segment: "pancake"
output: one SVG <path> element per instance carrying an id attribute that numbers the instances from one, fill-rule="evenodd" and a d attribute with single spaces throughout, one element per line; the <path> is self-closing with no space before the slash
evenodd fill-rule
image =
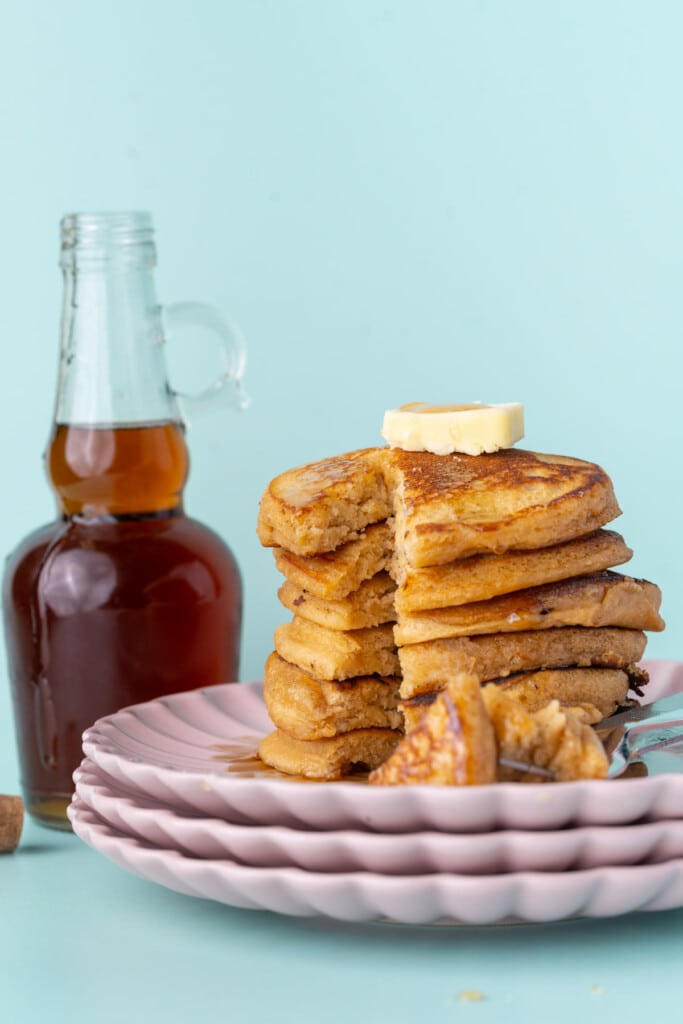
<path id="1" fill-rule="evenodd" d="M 499 554 L 511 550 L 536 550 L 593 532 L 620 514 L 610 479 L 599 466 L 582 460 L 513 449 L 475 456 L 458 454 L 440 456 L 425 452 L 406 452 L 395 448 L 386 462 L 385 474 L 393 494 L 395 520 L 397 573 L 400 578 L 405 566 L 419 567 L 443 564 L 473 555 L 487 553 Z"/>
<path id="2" fill-rule="evenodd" d="M 628 561 L 633 553 L 618 533 L 607 530 L 598 530 L 586 536 L 532 551 L 513 550 L 500 554 L 476 555 L 444 565 L 414 569 L 404 566 L 402 576 L 398 564 L 391 568 L 399 583 L 394 604 L 399 615 L 469 603 L 583 574 L 604 570 Z"/>
<path id="3" fill-rule="evenodd" d="M 578 459 L 511 449 L 475 456 L 459 454 L 443 455 L 378 447 L 349 453 L 284 472 L 270 483 L 260 502 L 257 532 L 262 544 L 305 557 L 331 551 L 358 537 L 367 526 L 395 515 L 397 568 L 400 576 L 405 566 L 419 567 L 443 564 L 473 555 L 542 548 L 593 532 L 621 514 L 608 476 L 599 466 Z"/>
<path id="4" fill-rule="evenodd" d="M 583 720 L 588 724 L 595 724 L 613 713 L 619 708 L 628 704 L 628 692 L 635 681 L 639 686 L 648 680 L 639 673 L 632 675 L 630 670 L 591 668 L 563 668 L 515 674 L 505 679 L 492 680 L 487 686 L 496 686 L 531 712 L 538 710 L 554 699 L 562 706 L 583 711 Z M 406 731 L 410 731 L 419 723 L 425 711 L 437 697 L 439 691 L 433 691 L 399 702 L 404 718 Z"/>
<path id="5" fill-rule="evenodd" d="M 557 778 L 601 776 L 600 758 L 582 729 L 627 700 L 629 681 L 640 679 L 634 666 L 646 648 L 645 629 L 662 629 L 659 590 L 653 584 L 606 571 L 632 557 L 620 534 L 602 528 L 620 514 L 610 479 L 598 465 L 577 459 L 509 448 L 475 457 L 372 447 L 290 470 L 273 480 L 261 499 L 257 531 L 263 545 L 273 547 L 277 567 L 285 578 L 278 596 L 295 617 L 275 631 L 275 650 L 266 669 L 266 698 L 276 730 L 260 744 L 263 761 L 282 771 L 314 778 L 338 778 L 360 764 L 373 770 L 388 758 L 400 740 L 403 714 L 422 736 L 425 763 L 417 770 L 419 741 L 402 748 L 410 753 L 393 767 L 395 778 L 409 770 L 423 781 L 489 780 L 463 769 L 466 751 L 461 742 L 468 721 L 459 714 L 455 679 L 476 678 L 479 734 L 493 727 L 497 742 L 552 763 Z M 427 730 L 421 730 L 415 708 L 432 694 L 436 708 Z"/>
<path id="6" fill-rule="evenodd" d="M 307 557 L 303 557 L 281 549 L 276 549 L 274 553 L 277 569 L 295 586 L 325 600 L 340 600 L 354 592 L 364 581 L 389 568 L 392 555 L 393 525 L 389 523 L 380 523 L 368 527 L 358 538 L 343 545 L 335 551 Z"/>
<path id="7" fill-rule="evenodd" d="M 402 740 L 386 761 L 369 776 L 369 783 L 377 785 L 434 784 L 441 785 L 477 785 L 495 782 L 497 778 L 497 751 L 494 731 L 484 703 L 478 677 L 463 672 L 442 692 L 414 730 Z"/>
<path id="8" fill-rule="evenodd" d="M 614 713 L 617 709 L 629 703 L 628 692 L 635 685 L 645 685 L 648 680 L 646 674 L 629 666 L 627 670 L 602 668 L 571 668 L 539 671 L 535 673 L 522 673 L 490 683 L 531 711 L 537 710 L 553 700 L 558 700 L 560 705 L 570 707 L 593 705 L 599 715 L 591 724 Z"/>
<path id="9" fill-rule="evenodd" d="M 261 498 L 256 533 L 265 547 L 281 547 L 300 556 L 308 556 L 330 551 L 355 538 L 370 524 L 386 519 L 391 513 L 391 499 L 378 465 L 383 449 L 372 448 L 347 453 L 286 471 L 273 479 Z"/>
<path id="10" fill-rule="evenodd" d="M 276 653 L 272 653 L 266 662 L 264 681 L 264 700 L 271 719 L 275 726 L 294 738 L 309 740 L 327 737 L 361 728 L 380 728 L 403 729 L 403 719 L 398 706 L 399 679 L 390 677 L 376 676 L 362 676 L 340 681 L 321 680 L 285 661 Z"/>
<path id="11" fill-rule="evenodd" d="M 400 645 L 419 643 L 440 638 L 549 629 L 560 626 L 613 627 L 642 630 L 659 631 L 665 627 L 658 611 L 661 603 L 661 592 L 657 586 L 645 580 L 638 580 L 608 571 L 563 580 L 470 604 L 401 616 L 394 632 L 396 643 Z"/>
<path id="12" fill-rule="evenodd" d="M 320 598 L 286 580 L 277 593 L 281 603 L 294 614 L 331 629 L 340 630 L 349 630 L 374 626 L 395 621 L 394 600 L 395 586 L 388 573 L 379 573 L 361 584 L 358 588 L 346 597 L 335 600 Z"/>
<path id="13" fill-rule="evenodd" d="M 342 680 L 357 676 L 370 675 L 397 676 L 400 670 L 391 625 L 346 631 L 331 630 L 295 615 L 292 621 L 278 627 L 275 632 L 275 650 L 282 658 L 318 678 L 328 680 Z"/>
<path id="14" fill-rule="evenodd" d="M 597 667 L 627 669 L 641 659 L 646 643 L 646 636 L 641 631 L 613 628 L 562 627 L 545 630 L 442 639 L 402 647 L 399 652 L 402 678 L 400 694 L 403 699 L 444 688 L 446 681 L 456 673 L 471 670 L 484 682 L 507 677 L 516 673 L 542 669 L 570 667 Z"/>
<path id="15" fill-rule="evenodd" d="M 309 741 L 293 738 L 280 730 L 276 730 L 264 738 L 259 745 L 259 755 L 266 764 L 286 774 L 322 780 L 334 780 L 361 770 L 373 770 L 387 759 L 403 736 L 401 732 L 384 729 L 358 729 L 338 736 Z"/>
<path id="16" fill-rule="evenodd" d="M 484 687 L 482 695 L 495 732 L 499 758 L 530 765 L 550 771 L 554 782 L 607 777 L 610 761 L 596 733 L 568 708 L 561 708 L 557 700 L 532 713 L 497 687 Z M 537 783 L 544 780 L 532 772 L 520 772 L 501 765 L 499 769 L 499 780 Z"/>
<path id="17" fill-rule="evenodd" d="M 414 783 L 445 785 L 472 785 L 503 781 L 541 782 L 606 777 L 609 765 L 608 757 L 596 733 L 583 719 L 583 715 L 552 701 L 540 710 L 531 711 L 495 686 L 480 687 L 478 678 L 468 673 L 459 673 L 452 677 L 413 730 L 409 731 L 386 761 L 369 776 L 370 784 L 404 785 Z M 529 765 L 529 771 L 514 769 L 510 763 Z M 548 773 L 541 776 L 534 768 Z"/>

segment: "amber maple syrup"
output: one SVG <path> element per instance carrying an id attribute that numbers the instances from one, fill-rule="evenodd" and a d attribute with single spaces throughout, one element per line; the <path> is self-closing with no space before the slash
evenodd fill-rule
<path id="1" fill-rule="evenodd" d="M 68 829 L 65 810 L 72 794 L 72 774 L 82 759 L 81 734 L 93 721 L 122 707 L 171 693 L 236 680 L 238 671 L 241 606 L 241 580 L 232 553 L 215 533 L 183 513 L 182 490 L 188 471 L 188 456 L 181 425 L 170 422 L 126 427 L 56 426 L 46 456 L 48 473 L 63 514 L 61 519 L 31 534 L 9 559 L 4 584 L 5 624 L 24 792 L 29 812 L 44 823 Z"/>
<path id="2" fill-rule="evenodd" d="M 182 502 L 182 490 L 187 478 L 189 462 L 187 448 L 182 427 L 175 422 L 126 426 L 104 426 L 56 425 L 46 455 L 48 475 L 56 492 L 61 511 L 66 515 L 107 516 L 161 513 L 179 507 Z"/>

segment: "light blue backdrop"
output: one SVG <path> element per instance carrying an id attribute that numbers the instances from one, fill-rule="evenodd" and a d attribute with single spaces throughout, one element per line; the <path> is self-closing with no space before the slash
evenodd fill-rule
<path id="1" fill-rule="evenodd" d="M 0 334 L 3 340 L 3 497 L 0 548 L 4 552 L 54 511 L 40 463 L 52 412 L 61 298 L 57 221 L 66 210 L 141 209 L 153 212 L 158 232 L 161 301 L 202 298 L 218 305 L 240 325 L 249 343 L 248 387 L 254 404 L 247 414 L 224 413 L 192 424 L 188 509 L 226 536 L 240 560 L 247 590 L 242 678 L 260 677 L 274 626 L 282 620 L 271 557 L 257 543 L 254 530 L 259 494 L 272 476 L 292 464 L 378 442 L 383 409 L 407 401 L 523 400 L 527 410 L 527 446 L 599 460 L 612 474 L 624 512 L 619 526 L 637 552 L 630 569 L 663 585 L 668 631 L 650 642 L 650 655 L 682 656 L 683 593 L 679 544 L 680 378 L 683 145 L 680 127 L 683 9 L 675 0 L 535 0 L 343 0 L 195 0 L 4 2 L 0 38 Z M 0 790 L 12 788 L 15 754 L 6 740 L 0 753 Z M 10 701 L 2 683 L 0 712 L 6 721 Z"/>

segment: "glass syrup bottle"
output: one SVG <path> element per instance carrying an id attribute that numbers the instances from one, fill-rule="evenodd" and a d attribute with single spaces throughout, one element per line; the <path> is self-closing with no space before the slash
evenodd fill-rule
<path id="1" fill-rule="evenodd" d="M 54 422 L 45 457 L 48 478 L 56 496 L 59 518 L 29 535 L 7 559 L 3 589 L 3 614 L 23 790 L 28 812 L 42 824 L 68 830 L 65 812 L 73 790 L 72 775 L 82 758 L 81 734 L 98 718 L 127 705 L 194 688 L 233 681 L 238 677 L 242 600 L 241 576 L 231 551 L 217 534 L 184 513 L 183 495 L 189 464 L 180 396 L 169 386 L 164 355 L 164 325 L 198 323 L 221 336 L 225 361 L 221 376 L 204 395 L 184 398 L 186 405 L 247 404 L 240 385 L 244 362 L 242 343 L 211 307 L 187 303 L 161 310 L 156 298 L 153 273 L 156 260 L 151 219 L 146 213 L 68 215 L 61 224 L 64 299 L 58 385 Z"/>

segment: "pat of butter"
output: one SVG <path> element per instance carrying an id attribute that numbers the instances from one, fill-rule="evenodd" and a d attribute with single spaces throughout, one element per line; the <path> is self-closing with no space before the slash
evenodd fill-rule
<path id="1" fill-rule="evenodd" d="M 457 452 L 472 455 L 477 455 L 511 447 L 524 436 L 524 412 L 522 403 L 512 403 L 487 405 L 479 402 L 461 405 L 432 405 L 416 402 L 385 412 L 381 433 L 390 446 L 410 451 L 427 451 L 441 455 Z"/>

